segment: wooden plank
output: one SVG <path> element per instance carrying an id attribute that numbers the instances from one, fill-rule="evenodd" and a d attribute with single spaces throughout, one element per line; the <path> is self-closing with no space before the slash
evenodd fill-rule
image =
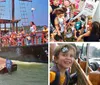
<path id="1" fill-rule="evenodd" d="M 72 68 L 72 73 L 77 71 L 78 76 L 78 80 L 77 85 L 93 85 L 86 75 L 82 68 L 81 67 L 77 62 L 78 61 L 74 61 Z"/>
<path id="2" fill-rule="evenodd" d="M 92 83 L 94 84 L 92 85 L 100 85 L 100 72 L 96 72 L 98 71 L 94 72 L 90 72 L 89 74 L 89 78 Z"/>

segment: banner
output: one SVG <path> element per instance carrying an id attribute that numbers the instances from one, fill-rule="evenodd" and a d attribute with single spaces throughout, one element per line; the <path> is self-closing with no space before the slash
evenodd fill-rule
<path id="1" fill-rule="evenodd" d="M 99 4 L 99 1 L 94 2 L 96 1 L 92 1 L 86 0 L 85 4 L 83 8 L 83 14 L 87 16 L 92 16 L 93 17 L 96 11 Z"/>
<path id="2" fill-rule="evenodd" d="M 98 1 L 94 2 L 96 1 L 86 0 L 82 10 L 78 15 L 73 18 L 73 20 L 77 18 L 82 15 L 94 17 L 94 15 L 96 11 L 97 10 L 99 10 L 97 8 L 99 4 L 100 1 Z"/>

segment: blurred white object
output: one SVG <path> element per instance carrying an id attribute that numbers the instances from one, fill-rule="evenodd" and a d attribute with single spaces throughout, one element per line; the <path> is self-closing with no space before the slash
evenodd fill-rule
<path id="1" fill-rule="evenodd" d="M 31 11 L 34 11 L 35 9 L 36 8 L 31 8 Z"/>

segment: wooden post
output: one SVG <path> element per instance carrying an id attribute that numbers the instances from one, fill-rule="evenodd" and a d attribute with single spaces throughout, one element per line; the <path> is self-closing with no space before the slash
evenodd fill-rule
<path id="1" fill-rule="evenodd" d="M 14 4 L 14 0 L 12 0 L 12 29 L 14 32 L 14 19 L 15 21 L 14 13 L 15 9 L 14 11 L 15 7 Z"/>
<path id="2" fill-rule="evenodd" d="M 87 48 L 86 46 L 87 52 L 86 53 L 87 57 L 86 68 L 86 75 L 88 75 L 88 68 L 89 56 L 89 43 L 87 43 Z"/>
<path id="3" fill-rule="evenodd" d="M 43 39 L 42 43 L 44 43 L 44 32 L 42 32 L 42 41 Z"/>
<path id="4" fill-rule="evenodd" d="M 5 33 L 6 31 L 6 23 L 4 23 Z"/>

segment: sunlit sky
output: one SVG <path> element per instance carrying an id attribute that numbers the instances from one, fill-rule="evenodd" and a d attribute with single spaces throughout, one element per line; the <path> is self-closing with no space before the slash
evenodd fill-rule
<path id="1" fill-rule="evenodd" d="M 94 42 L 92 43 L 91 41 L 90 46 L 93 46 L 99 49 L 100 49 L 100 43 L 96 42 Z M 84 43 L 85 47 L 87 43 L 86 43 L 82 42 L 78 42 L 74 44 L 81 46 L 82 46 L 83 43 Z"/>
<path id="2" fill-rule="evenodd" d="M 24 10 L 20 8 L 22 7 L 26 7 L 23 9 L 27 12 L 25 12 L 26 14 L 27 19 L 28 17 L 28 23 L 30 23 L 30 21 L 34 21 L 36 25 L 40 25 L 40 26 L 44 25 L 48 25 L 48 0 L 32 0 L 32 2 L 22 2 L 18 0 L 15 0 L 15 19 L 19 19 L 24 16 L 20 14 L 22 14 L 21 10 Z M 5 19 L 11 19 L 11 2 L 12 4 L 11 0 L 6 0 L 6 2 L 0 2 L 0 13 L 2 13 L 2 15 L 0 15 L 0 18 Z M 35 9 L 32 13 L 31 8 L 35 8 Z M 21 22 L 17 25 L 21 25 L 23 23 Z M 35 16 L 32 16 L 33 15 Z"/>

